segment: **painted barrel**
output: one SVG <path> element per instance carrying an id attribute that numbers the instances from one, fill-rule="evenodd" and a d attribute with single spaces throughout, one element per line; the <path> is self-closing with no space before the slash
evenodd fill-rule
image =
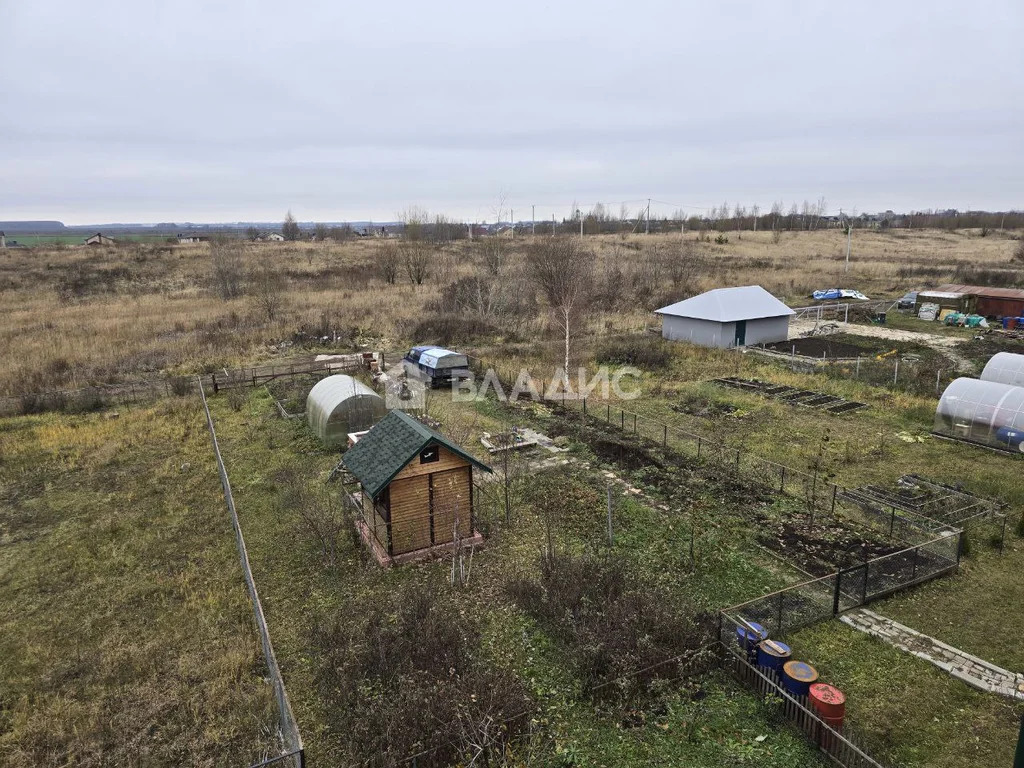
<path id="1" fill-rule="evenodd" d="M 1024 451 L 1024 430 L 1018 428 L 1008 427 L 1002 427 L 997 430 L 996 435 L 997 441 L 1009 447 Z"/>
<path id="2" fill-rule="evenodd" d="M 761 624 L 754 622 L 746 622 L 746 626 L 740 625 L 736 626 L 737 644 L 751 656 L 755 656 L 758 644 L 763 640 L 767 638 L 767 632 Z"/>
<path id="3" fill-rule="evenodd" d="M 783 664 L 791 658 L 791 648 L 787 645 L 778 641 L 770 640 L 765 640 L 757 645 L 757 665 L 760 667 L 771 669 L 780 674 Z"/>
<path id="4" fill-rule="evenodd" d="M 791 660 L 784 663 L 782 675 L 783 688 L 793 696 L 804 696 L 808 694 L 810 684 L 817 681 L 818 673 L 812 666 L 804 662 Z"/>
<path id="5" fill-rule="evenodd" d="M 816 682 L 809 685 L 808 700 L 810 707 L 832 726 L 836 727 L 836 720 L 840 726 L 845 715 L 845 707 L 846 697 L 840 690 L 831 685 L 824 683 Z"/>

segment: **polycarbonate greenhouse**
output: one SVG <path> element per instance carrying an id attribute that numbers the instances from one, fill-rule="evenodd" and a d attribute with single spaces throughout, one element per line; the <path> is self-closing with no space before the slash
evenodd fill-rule
<path id="1" fill-rule="evenodd" d="M 938 434 L 1006 450 L 1021 451 L 1024 444 L 1024 388 L 1001 383 L 968 378 L 958 378 L 949 385 L 941 396 L 935 415 L 934 431 Z"/>
<path id="2" fill-rule="evenodd" d="M 1003 383 L 1024 388 L 1024 355 L 1006 352 L 1001 352 L 994 355 L 987 363 L 980 377 L 981 380 Z"/>
<path id="3" fill-rule="evenodd" d="M 387 409 L 384 400 L 368 386 L 350 376 L 344 375 L 333 375 L 323 379 L 312 388 L 307 398 L 306 409 L 307 422 L 312 430 L 327 445 L 333 446 L 345 444 L 349 433 L 367 430 L 387 414 Z"/>

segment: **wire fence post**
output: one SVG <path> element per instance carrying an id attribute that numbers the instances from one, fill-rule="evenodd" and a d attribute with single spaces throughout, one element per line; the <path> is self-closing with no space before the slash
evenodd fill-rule
<path id="1" fill-rule="evenodd" d="M 667 425 L 663 425 L 663 449 L 667 449 Z"/>
<path id="2" fill-rule="evenodd" d="M 836 502 L 838 490 L 838 486 L 835 484 L 833 484 L 833 489 L 831 503 L 831 513 L 834 517 L 835 512 Z"/>
<path id="3" fill-rule="evenodd" d="M 606 488 L 607 494 L 607 527 L 608 541 L 610 546 L 614 546 L 613 527 L 613 514 L 612 491 L 610 483 Z"/>
<path id="4" fill-rule="evenodd" d="M 840 587 L 841 583 L 842 569 L 836 571 L 833 593 L 833 616 L 837 615 L 839 611 L 840 601 Z"/>
<path id="5" fill-rule="evenodd" d="M 783 465 L 781 468 L 781 470 L 780 493 L 784 492 L 786 472 L 786 467 Z"/>

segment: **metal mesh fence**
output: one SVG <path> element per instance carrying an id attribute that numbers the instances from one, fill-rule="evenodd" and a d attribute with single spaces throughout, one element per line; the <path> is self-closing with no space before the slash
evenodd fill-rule
<path id="1" fill-rule="evenodd" d="M 833 763 L 850 768 L 882 768 L 880 764 L 856 744 L 863 741 L 856 736 L 853 724 L 847 718 L 841 725 L 832 726 L 820 716 L 807 696 L 795 696 L 786 690 L 777 672 L 772 669 L 752 664 L 749 653 L 736 639 L 744 629 L 741 624 L 725 618 L 723 622 L 723 634 L 728 637 L 721 644 L 721 650 L 723 667 L 742 683 L 768 702 L 769 706 L 777 707 L 781 714 L 817 746 Z"/>
<path id="2" fill-rule="evenodd" d="M 899 590 L 948 573 L 957 567 L 960 548 L 960 532 L 955 532 L 906 549 L 870 560 L 817 579 L 807 581 L 726 609 L 722 613 L 733 626 L 752 621 L 764 626 L 771 637 L 779 637 L 893 593 Z M 728 636 L 720 635 L 721 642 L 731 641 Z"/>
<path id="3" fill-rule="evenodd" d="M 234 531 L 245 583 L 252 603 L 255 621 L 260 639 L 260 643 L 272 687 L 282 749 L 282 754 L 257 765 L 289 765 L 304 768 L 304 750 L 301 735 L 294 717 L 271 640 L 259 594 L 253 577 L 246 547 L 225 465 L 223 461 L 212 418 L 202 385 L 199 381 L 199 391 L 213 447 L 223 491 Z"/>

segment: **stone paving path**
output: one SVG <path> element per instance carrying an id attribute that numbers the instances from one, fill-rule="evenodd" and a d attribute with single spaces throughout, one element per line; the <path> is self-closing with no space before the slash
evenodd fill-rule
<path id="1" fill-rule="evenodd" d="M 951 675 L 980 690 L 994 693 L 1019 700 L 1024 700 L 1024 674 L 1016 673 L 1004 669 L 864 608 L 858 608 L 842 615 L 841 620 L 848 625 L 933 664 Z"/>

